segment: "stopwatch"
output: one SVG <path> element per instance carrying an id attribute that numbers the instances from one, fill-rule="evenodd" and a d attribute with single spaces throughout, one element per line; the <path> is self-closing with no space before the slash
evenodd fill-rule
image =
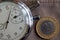
<path id="1" fill-rule="evenodd" d="M 20 40 L 26 38 L 28 36 L 31 31 L 31 29 L 33 24 L 33 17 L 30 10 L 30 9 L 35 8 L 39 6 L 39 1 L 33 0 L 33 1 L 28 1 L 23 3 L 22 1 L 19 1 L 19 0 L 2 0 L 0 1 L 0 40 Z M 32 3 L 30 4 L 30 3 Z M 31 8 L 29 9 L 29 8 Z M 36 5 L 35 5 L 36 4 Z M 35 19 L 35 18 L 34 19 Z"/>
<path id="2" fill-rule="evenodd" d="M 33 19 L 30 9 L 22 2 L 15 3 L 15 2 L 6 1 L 2 1 L 1 3 L 0 1 L 0 40 L 19 40 L 25 36 L 26 36 L 26 35 L 29 30 L 29 27 L 30 29 L 33 23 Z"/>

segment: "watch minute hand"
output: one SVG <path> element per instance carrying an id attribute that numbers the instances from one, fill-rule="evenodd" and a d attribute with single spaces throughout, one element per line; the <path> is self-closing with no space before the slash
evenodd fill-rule
<path id="1" fill-rule="evenodd" d="M 11 11 L 10 10 L 8 17 L 6 24 L 5 30 L 6 28 L 7 30 L 7 26 L 9 22 L 10 15 Z"/>

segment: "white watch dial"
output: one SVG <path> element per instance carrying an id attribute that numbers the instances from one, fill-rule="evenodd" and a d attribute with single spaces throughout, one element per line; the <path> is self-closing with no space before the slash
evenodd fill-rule
<path id="1" fill-rule="evenodd" d="M 6 29 L 3 29 L 4 31 L 0 32 L 0 40 L 18 40 L 21 39 L 26 33 L 28 29 L 27 24 L 26 24 L 26 19 L 25 19 L 25 16 L 23 14 L 25 13 L 22 11 L 23 10 L 21 6 L 18 6 L 17 4 L 11 2 L 2 2 L 2 3 L 0 3 L 0 23 L 5 23 L 8 20 L 9 21 L 8 24 L 5 25 L 4 28 L 6 27 Z M 8 19 L 8 17 L 10 18 Z M 0 26 L 2 26 L 0 25 Z M 8 25 L 6 26 L 6 25 Z M 26 12 L 25 12 L 26 13 Z M 2 27 L 1 28 L 2 28 Z"/>
<path id="2" fill-rule="evenodd" d="M 1 5 L 0 3 L 0 23 L 5 23 L 7 21 L 9 13 L 10 9 L 9 11 L 10 7 L 9 5 Z"/>

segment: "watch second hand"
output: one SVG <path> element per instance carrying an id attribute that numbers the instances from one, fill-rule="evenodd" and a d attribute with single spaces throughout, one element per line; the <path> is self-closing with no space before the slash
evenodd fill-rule
<path id="1" fill-rule="evenodd" d="M 6 25 L 5 29 L 7 29 L 7 24 L 8 26 L 10 16 L 11 10 L 10 10 L 7 21 L 6 20 Z"/>

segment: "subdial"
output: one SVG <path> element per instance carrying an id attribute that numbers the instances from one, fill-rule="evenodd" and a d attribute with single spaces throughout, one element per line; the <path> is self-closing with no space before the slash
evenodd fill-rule
<path id="1" fill-rule="evenodd" d="M 15 24 L 21 23 L 23 21 L 23 17 L 21 16 L 13 16 L 15 17 L 11 18 L 11 22 Z"/>
<path id="2" fill-rule="evenodd" d="M 23 13 L 21 9 L 19 9 L 19 7 L 12 6 L 10 17 L 10 21 L 15 24 L 17 24 L 21 22 L 22 22 L 24 17 L 23 18 Z"/>

